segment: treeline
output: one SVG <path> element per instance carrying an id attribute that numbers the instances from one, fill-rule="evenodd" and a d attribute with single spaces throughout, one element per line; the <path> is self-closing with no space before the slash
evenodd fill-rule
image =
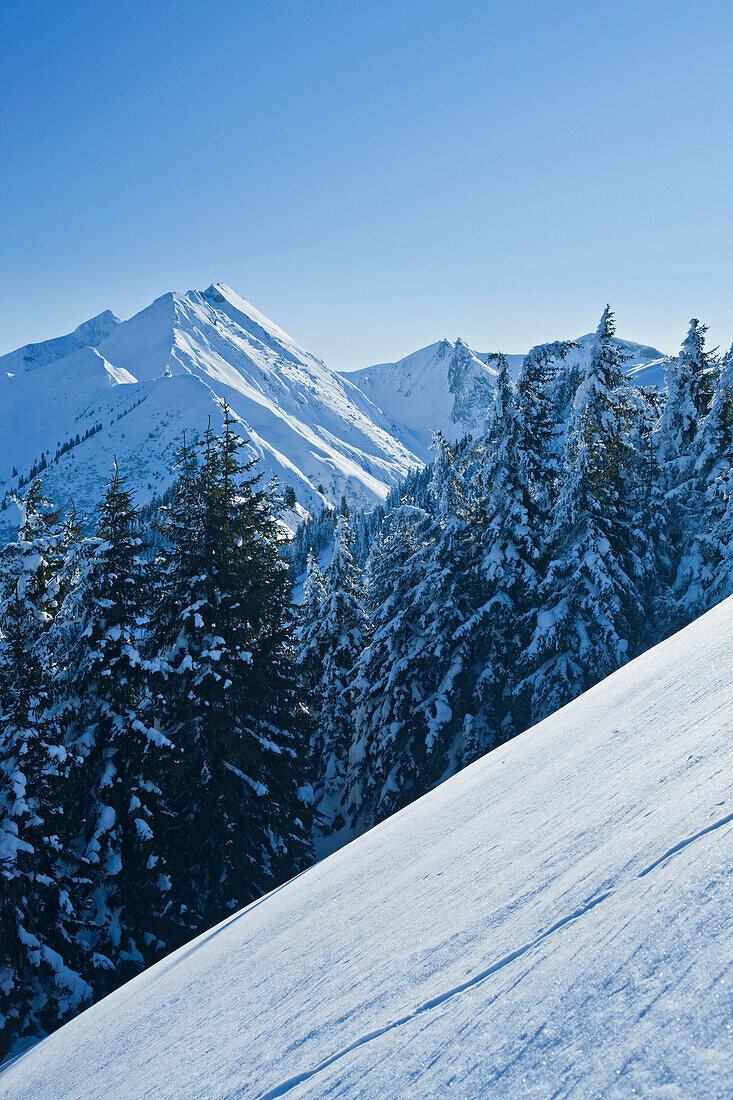
<path id="1" fill-rule="evenodd" d="M 722 361 L 705 347 L 705 327 L 694 319 L 679 356 L 667 364 L 667 396 L 633 386 L 626 378 L 609 308 L 603 314 L 587 369 L 572 365 L 571 343 L 537 346 L 526 357 L 516 387 L 509 379 L 506 359 L 495 357 L 500 374 L 487 434 L 453 445 L 438 437 L 433 467 L 409 478 L 375 515 L 366 564 L 351 523 L 343 513 L 330 518 L 335 543 L 331 565 L 322 573 L 316 552 L 324 542 L 327 518 L 300 533 L 299 553 L 313 535 L 299 624 L 301 670 L 316 721 L 312 752 L 323 846 L 373 826 L 482 754 L 545 717 L 733 591 L 733 351 Z"/>
<path id="2" fill-rule="evenodd" d="M 227 412 L 222 432 L 181 451 L 177 481 L 161 516 L 154 548 L 116 468 L 105 495 L 96 534 L 86 537 L 75 514 L 63 517 L 43 497 L 40 481 L 26 495 L 18 538 L 0 552 L 0 1051 L 4 1055 L 21 1039 L 45 1033 L 170 950 L 300 870 L 312 859 L 312 790 L 307 779 L 309 716 L 299 690 L 289 627 L 291 576 L 282 556 L 274 490 L 260 487 Z"/>

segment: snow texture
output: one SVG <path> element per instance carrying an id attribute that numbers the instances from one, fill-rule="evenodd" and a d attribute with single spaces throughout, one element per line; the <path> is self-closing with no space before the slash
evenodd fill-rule
<path id="1" fill-rule="evenodd" d="M 0 1096 L 13 1099 L 132 1098 L 416 1097 L 662 1097 L 666 1100 L 722 1100 L 733 1094 L 732 848 L 733 806 L 731 746 L 733 599 L 728 600 L 520 737 L 500 748 L 340 851 L 163 960 L 20 1057 L 0 1075 Z"/>

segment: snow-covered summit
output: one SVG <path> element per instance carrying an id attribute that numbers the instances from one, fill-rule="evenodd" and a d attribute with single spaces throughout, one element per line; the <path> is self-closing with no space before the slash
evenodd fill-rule
<path id="1" fill-rule="evenodd" d="M 177 951 L 62 1028 L 0 1073 L 0 1097 L 137 1100 L 152 1093 L 159 1098 L 398 1097 L 605 1097 L 728 1098 L 733 1091 L 733 1056 L 728 1032 L 733 1008 L 731 840 L 733 833 L 731 644 L 733 636 L 733 597 L 542 722 L 313 868 Z"/>
<path id="2" fill-rule="evenodd" d="M 60 337 L 41 342 L 28 344 L 14 351 L 0 357 L 0 377 L 21 372 L 28 372 L 56 361 L 74 352 L 86 347 L 96 347 L 112 333 L 122 322 L 111 310 L 107 310 L 78 326 L 73 332 Z"/>
<path id="3" fill-rule="evenodd" d="M 372 505 L 385 497 L 390 487 L 421 460 L 391 433 L 387 419 L 351 381 L 331 370 L 227 286 L 218 283 L 201 292 L 166 293 L 124 323 L 108 314 L 80 326 L 73 335 L 33 347 L 33 366 L 45 369 L 21 373 L 17 366 L 31 355 L 26 348 L 4 357 L 0 383 L 0 498 L 44 456 L 47 491 L 58 498 L 71 492 L 80 510 L 93 511 L 115 456 L 142 502 L 165 489 L 172 479 L 174 457 L 185 429 L 191 436 L 204 431 L 210 417 L 215 425 L 221 421 L 221 400 L 227 400 L 267 475 L 293 486 L 301 506 L 312 509 L 347 494 L 357 503 Z M 57 451 L 79 434 L 82 440 L 54 460 Z M 81 380 L 76 355 L 86 354 L 87 371 Z M 101 428 L 84 440 L 84 435 L 101 423 Z M 99 361 L 88 358 L 92 347 Z"/>
<path id="4" fill-rule="evenodd" d="M 394 432 L 427 461 L 433 432 L 438 430 L 451 439 L 479 430 L 485 425 L 497 372 L 489 366 L 460 338 L 454 341 L 445 339 L 418 350 L 393 363 L 383 363 L 344 375 L 355 383 L 389 418 Z"/>

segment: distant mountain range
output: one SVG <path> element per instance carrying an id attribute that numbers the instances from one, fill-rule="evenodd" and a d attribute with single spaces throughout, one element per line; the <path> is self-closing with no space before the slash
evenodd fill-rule
<path id="1" fill-rule="evenodd" d="M 295 489 L 297 505 L 285 520 L 293 528 L 304 514 L 346 495 L 357 505 L 373 506 L 411 469 L 428 461 L 432 431 L 439 429 L 452 439 L 483 428 L 497 375 L 486 357 L 460 340 L 443 340 L 393 362 L 345 374 L 329 368 L 227 286 L 218 283 L 201 292 L 167 293 L 125 322 L 109 310 L 80 325 L 72 334 L 26 346 L 0 357 L 0 501 L 41 466 L 47 492 L 61 503 L 71 494 L 78 509 L 92 515 L 115 457 L 141 503 L 164 491 L 174 478 L 175 453 L 186 430 L 190 438 L 221 422 L 221 401 L 229 403 L 266 474 Z M 621 341 L 629 353 L 628 373 L 641 384 L 663 384 L 663 352 L 647 346 Z M 0 512 L 0 528 L 12 528 L 18 517 L 13 505 Z M 576 357 L 587 358 L 592 336 L 583 336 Z M 517 372 L 523 356 L 511 355 L 510 367 Z"/>

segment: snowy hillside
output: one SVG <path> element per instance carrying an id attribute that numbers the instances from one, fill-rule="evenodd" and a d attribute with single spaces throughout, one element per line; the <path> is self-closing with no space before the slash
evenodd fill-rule
<path id="1" fill-rule="evenodd" d="M 85 347 L 96 347 L 108 337 L 122 323 L 115 314 L 108 310 L 80 325 L 72 333 L 42 342 L 28 345 L 0 357 L 0 375 L 25 373 L 47 365 Z"/>
<path id="2" fill-rule="evenodd" d="M 729 1032 L 733 1003 L 731 840 L 733 832 L 731 644 L 733 640 L 733 600 L 729 600 L 547 719 L 315 867 L 181 949 L 54 1034 L 0 1073 L 0 1096 L 17 1100 L 164 1097 L 470 1097 L 603 1097 L 728 1098 L 733 1092 L 733 1057 Z"/>
<path id="3" fill-rule="evenodd" d="M 446 339 L 419 350 L 394 363 L 376 365 L 347 375 L 390 419 L 393 431 L 427 462 L 433 432 L 440 430 L 447 438 L 455 439 L 484 427 L 493 395 L 494 381 L 498 373 L 488 366 L 460 339 L 453 342 Z"/>
<path id="4" fill-rule="evenodd" d="M 420 461 L 389 432 L 386 419 L 350 381 L 329 369 L 228 287 L 218 284 L 201 293 L 166 294 L 126 322 L 106 313 L 58 340 L 26 347 L 0 358 L 0 499 L 43 457 L 50 467 L 44 476 L 48 492 L 61 498 L 71 493 L 79 510 L 92 511 L 110 471 L 114 454 L 142 502 L 171 483 L 173 458 L 185 428 L 191 434 L 203 432 L 210 417 L 215 426 L 221 422 L 220 400 L 226 398 L 263 463 L 265 473 L 293 486 L 301 506 L 311 509 L 346 492 L 355 501 L 370 505 L 384 498 L 390 486 Z M 56 452 L 72 441 L 56 462 Z"/>
<path id="5" fill-rule="evenodd" d="M 419 350 L 394 363 L 379 364 L 346 375 L 378 406 L 391 422 L 391 430 L 425 461 L 429 461 L 432 432 L 439 430 L 452 441 L 485 426 L 497 371 L 487 363 L 488 354 L 471 350 L 463 340 L 454 341 L 444 340 Z M 626 371 L 635 383 L 646 386 L 664 387 L 664 354 L 653 347 L 618 339 L 628 356 Z M 580 346 L 567 357 L 566 365 L 570 367 L 588 362 L 595 334 L 591 333 L 575 339 Z M 507 355 L 511 376 L 517 378 L 524 358 L 523 354 Z"/>

